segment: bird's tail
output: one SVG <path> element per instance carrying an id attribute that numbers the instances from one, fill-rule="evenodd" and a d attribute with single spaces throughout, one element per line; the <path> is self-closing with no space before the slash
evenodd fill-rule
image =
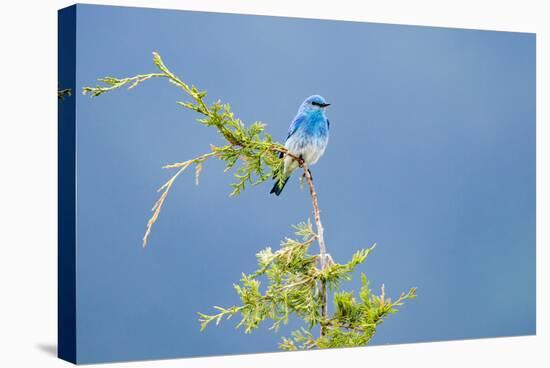
<path id="1" fill-rule="evenodd" d="M 270 194 L 274 194 L 273 193 L 278 196 L 280 195 L 286 184 L 289 178 L 288 176 L 284 181 L 280 182 L 281 181 L 276 181 L 272 189 L 271 188 Z"/>

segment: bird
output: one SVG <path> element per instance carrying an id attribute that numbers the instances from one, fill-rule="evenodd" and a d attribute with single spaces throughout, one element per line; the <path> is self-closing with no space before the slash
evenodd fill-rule
<path id="1" fill-rule="evenodd" d="M 293 155 L 299 157 L 309 166 L 315 164 L 324 153 L 328 143 L 330 123 L 326 115 L 326 109 L 329 105 L 321 95 L 312 95 L 304 100 L 300 106 L 296 115 L 290 125 L 287 137 L 285 143 L 285 148 Z M 284 159 L 283 168 L 283 178 L 281 183 L 277 179 L 269 194 L 280 195 L 292 173 L 300 164 L 292 157 L 287 155 Z M 280 159 L 284 156 L 281 152 Z"/>

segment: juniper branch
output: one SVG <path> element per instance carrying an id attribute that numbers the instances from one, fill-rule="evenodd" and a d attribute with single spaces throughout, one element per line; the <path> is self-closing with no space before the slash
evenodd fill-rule
<path id="1" fill-rule="evenodd" d="M 320 250 L 320 258 L 321 270 L 324 270 L 326 262 L 326 248 L 324 240 L 324 229 L 321 220 L 316 191 L 313 182 L 310 171 L 306 163 L 300 160 L 301 167 L 303 168 L 304 174 L 309 187 L 314 214 L 317 232 L 317 238 Z M 325 319 L 328 315 L 327 290 L 326 280 L 320 280 L 321 298 L 321 314 Z M 324 326 L 321 326 L 320 333 L 322 338 L 326 333 Z"/>
<path id="2" fill-rule="evenodd" d="M 168 194 L 178 176 L 190 166 L 190 165 L 195 164 L 196 170 L 195 179 L 198 186 L 198 184 L 200 171 L 205 160 L 215 155 L 215 152 L 204 154 L 188 161 L 166 165 L 162 168 L 179 168 L 179 170 L 165 183 L 156 191 L 158 192 L 162 192 L 160 197 L 155 203 L 152 209 L 153 213 L 152 217 L 148 221 L 146 231 L 143 238 L 143 247 L 145 247 L 153 225 L 157 220 L 160 214 L 161 209 Z"/>
<path id="3" fill-rule="evenodd" d="M 58 99 L 59 101 L 63 101 L 65 97 L 70 97 L 72 93 L 72 91 L 70 88 L 67 88 L 63 89 L 58 89 Z"/>
<path id="4" fill-rule="evenodd" d="M 233 189 L 230 195 L 235 196 L 243 191 L 247 183 L 256 185 L 274 176 L 280 177 L 282 162 L 278 156 L 279 152 L 286 152 L 285 148 L 280 144 L 273 141 L 270 135 L 264 132 L 265 125 L 260 122 L 256 122 L 247 127 L 232 113 L 229 105 L 216 101 L 209 107 L 205 101 L 206 93 L 184 82 L 167 68 L 159 54 L 153 52 L 153 61 L 159 72 L 138 75 L 124 78 L 106 77 L 98 80 L 107 86 L 83 87 L 83 94 L 90 94 L 93 98 L 126 86 L 131 89 L 150 79 L 157 78 L 165 79 L 180 88 L 191 98 L 193 102 L 176 102 L 181 106 L 199 113 L 204 117 L 197 120 L 204 125 L 214 127 L 227 140 L 228 144 L 220 147 L 211 146 L 211 151 L 192 160 L 165 166 L 165 168 L 175 168 L 179 170 L 161 188 L 162 194 L 153 207 L 153 216 L 149 219 L 142 244 L 146 246 L 152 227 L 157 220 L 166 197 L 176 178 L 191 164 L 195 164 L 195 179 L 198 183 L 204 160 L 210 157 L 216 157 L 226 163 L 226 171 L 232 169 L 238 160 L 242 162 L 242 166 L 236 171 L 235 175 L 237 182 L 232 185 Z"/>
<path id="5" fill-rule="evenodd" d="M 289 314 L 295 314 L 307 322 L 307 327 L 293 332 L 291 338 L 283 338 L 280 347 L 287 350 L 335 347 L 366 345 L 375 333 L 378 325 L 389 315 L 396 312 L 406 299 L 413 299 L 416 295 L 416 288 L 411 288 L 408 293 L 403 293 L 393 302 L 386 296 L 383 284 L 379 295 L 374 295 L 369 288 L 366 276 L 362 274 L 362 286 L 359 293 L 360 301 L 356 300 L 353 293 L 341 291 L 334 294 L 334 311 L 332 316 L 322 315 L 323 295 L 319 287 L 321 279 L 335 291 L 343 280 L 349 280 L 356 267 L 366 261 L 374 246 L 356 252 L 350 261 L 344 264 L 334 263 L 326 266 L 323 270 L 318 262 L 320 255 L 308 255 L 308 250 L 315 236 L 310 222 L 298 224 L 295 232 L 297 236 L 306 233 L 311 234 L 302 241 L 289 238 L 284 239 L 279 250 L 274 252 L 268 247 L 257 254 L 258 270 L 250 275 L 243 275 L 240 284 L 234 286 L 241 300 L 241 304 L 226 308 L 217 306 L 213 308 L 220 312 L 212 315 L 198 313 L 202 331 L 212 322 L 219 324 L 224 317 L 229 318 L 239 314 L 241 319 L 237 326 L 243 328 L 247 334 L 259 327 L 261 323 L 268 320 L 272 322 L 271 329 L 277 330 L 281 324 L 287 323 Z M 324 331 L 323 335 L 315 339 L 309 330 L 318 324 Z M 261 293 L 262 280 L 265 276 L 265 292 Z"/>
<path id="6" fill-rule="evenodd" d="M 201 156 L 215 156 L 219 159 L 226 162 L 226 171 L 232 168 L 239 159 L 244 163 L 236 172 L 237 183 L 232 184 L 233 190 L 230 195 L 235 196 L 241 193 L 247 182 L 256 185 L 265 181 L 274 176 L 282 180 L 282 167 L 283 161 L 277 155 L 282 153 L 291 157 L 299 162 L 308 181 L 312 202 L 319 244 L 321 252 L 321 264 L 325 263 L 326 250 L 315 189 L 307 166 L 302 159 L 294 155 L 279 143 L 273 141 L 270 135 L 264 132 L 265 125 L 257 121 L 247 128 L 241 120 L 236 118 L 232 112 L 229 105 L 216 101 L 209 108 L 204 100 L 207 95 L 206 91 L 200 91 L 194 86 L 189 86 L 167 68 L 159 54 L 154 51 L 153 61 L 159 72 L 137 75 L 132 77 L 118 78 L 110 76 L 98 79 L 108 86 L 84 87 L 83 94 L 90 94 L 93 98 L 126 86 L 131 89 L 152 78 L 163 78 L 182 89 L 194 102 L 177 102 L 180 106 L 202 114 L 205 118 L 197 120 L 204 125 L 215 127 L 222 136 L 227 140 L 229 144 L 221 147 L 211 146 L 211 152 Z M 202 161 L 198 162 L 191 160 L 182 163 L 178 166 L 166 164 L 165 168 L 176 168 L 181 166 L 180 170 L 161 187 L 162 192 L 161 196 L 153 208 L 153 216 L 149 219 L 143 241 L 145 247 L 153 225 L 157 220 L 166 197 L 176 178 L 191 164 L 196 163 L 196 183 L 202 168 Z"/>
<path id="7" fill-rule="evenodd" d="M 83 88 L 83 93 L 96 97 L 123 87 L 133 88 L 150 79 L 165 79 L 182 90 L 190 98 L 191 102 L 176 101 L 181 107 L 200 113 L 202 117 L 196 120 L 205 126 L 215 128 L 228 143 L 219 147 L 211 146 L 210 151 L 193 159 L 163 166 L 178 171 L 158 190 L 161 194 L 152 209 L 154 215 L 149 219 L 143 241 L 143 246 L 147 245 L 148 238 L 169 192 L 178 176 L 190 166 L 195 165 L 195 180 L 197 185 L 205 161 L 213 156 L 225 163 L 225 171 L 231 170 L 237 163 L 241 163 L 234 175 L 237 180 L 232 186 L 231 196 L 238 196 L 248 184 L 257 185 L 273 177 L 279 181 L 283 180 L 283 159 L 278 155 L 288 156 L 297 161 L 307 182 L 312 203 L 315 226 L 315 232 L 310 222 L 298 224 L 295 228 L 296 235 L 302 237 L 302 241 L 286 238 L 281 245 L 281 249 L 273 253 L 269 247 L 258 253 L 258 270 L 250 275 L 243 274 L 240 284 L 234 284 L 235 289 L 241 300 L 241 305 L 226 308 L 215 306 L 218 313 L 211 315 L 198 313 L 202 331 L 212 322 L 218 323 L 240 313 L 241 320 L 236 327 L 244 327 L 245 332 L 251 332 L 263 321 L 269 319 L 273 321 L 271 328 L 277 330 L 281 323 L 287 323 L 290 314 L 295 314 L 307 323 L 307 327 L 293 332 L 291 339 L 284 338 L 280 345 L 281 349 L 294 350 L 298 345 L 305 349 L 344 346 L 366 345 L 376 330 L 376 326 L 389 314 L 394 313 L 404 300 L 414 298 L 417 291 L 413 288 L 393 302 L 385 297 L 384 287 L 380 296 L 373 295 L 368 288 L 368 282 L 363 274 L 362 281 L 363 285 L 359 294 L 361 302 L 357 302 L 351 293 L 337 291 L 342 280 L 349 280 L 356 266 L 364 262 L 374 247 L 356 252 L 350 261 L 344 264 L 336 263 L 327 252 L 316 191 L 308 165 L 265 132 L 265 124 L 256 121 L 248 127 L 231 112 L 230 104 L 222 104 L 219 100 L 209 105 L 205 102 L 206 92 L 186 83 L 170 71 L 157 53 L 153 53 L 153 60 L 158 72 L 123 78 L 107 77 L 98 80 L 105 85 Z M 335 291 L 333 316 L 329 316 L 328 305 L 328 288 Z M 319 246 L 320 255 L 311 255 L 306 252 L 315 240 Z M 320 336 L 316 340 L 309 331 L 315 326 L 320 326 Z M 260 292 L 260 277 L 268 279 L 266 292 Z"/>

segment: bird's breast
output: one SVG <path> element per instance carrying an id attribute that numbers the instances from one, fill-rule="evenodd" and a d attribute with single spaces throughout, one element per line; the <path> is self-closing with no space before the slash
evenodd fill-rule
<path id="1" fill-rule="evenodd" d="M 328 141 L 328 135 L 319 135 L 301 134 L 299 132 L 288 139 L 285 145 L 290 152 L 297 156 L 301 156 L 307 164 L 315 164 L 323 154 L 326 148 Z"/>

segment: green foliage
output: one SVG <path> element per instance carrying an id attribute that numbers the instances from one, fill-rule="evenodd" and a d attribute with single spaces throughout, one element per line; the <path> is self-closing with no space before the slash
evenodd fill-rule
<path id="1" fill-rule="evenodd" d="M 73 91 L 69 88 L 65 88 L 67 89 L 58 89 L 58 99 L 59 101 L 63 101 L 65 97 L 67 97 L 71 96 L 72 92 Z"/>
<path id="2" fill-rule="evenodd" d="M 211 144 L 209 152 L 191 160 L 164 166 L 164 168 L 178 168 L 177 172 L 159 189 L 161 195 L 152 209 L 153 214 L 149 220 L 143 240 L 143 246 L 146 246 L 152 227 L 157 220 L 165 200 L 176 178 L 189 166 L 194 165 L 197 185 L 204 161 L 213 156 L 225 163 L 225 171 L 231 170 L 240 161 L 240 166 L 234 171 L 235 182 L 231 184 L 232 190 L 230 196 L 237 196 L 245 189 L 247 184 L 257 185 L 273 177 L 283 180 L 282 169 L 283 161 L 279 157 L 280 153 L 288 152 L 284 146 L 274 141 L 270 135 L 265 132 L 265 124 L 257 121 L 247 127 L 241 120 L 235 117 L 229 104 L 223 104 L 218 100 L 208 106 L 205 100 L 207 93 L 185 83 L 168 69 L 158 53 L 153 52 L 153 62 L 160 72 L 136 75 L 132 77 L 120 78 L 110 76 L 98 79 L 105 86 L 83 87 L 83 94 L 90 94 L 93 98 L 126 86 L 131 89 L 150 79 L 157 78 L 164 78 L 182 90 L 192 100 L 187 102 L 177 101 L 178 105 L 203 115 L 196 120 L 205 126 L 215 128 L 220 135 L 226 140 L 228 144 L 218 147 Z"/>
<path id="3" fill-rule="evenodd" d="M 169 70 L 164 63 L 159 54 L 155 52 L 153 56 L 153 61 L 160 73 L 141 74 L 132 77 L 118 78 L 110 76 L 98 79 L 105 86 L 83 87 L 83 93 L 96 97 L 126 86 L 131 89 L 152 78 L 164 78 L 174 85 L 182 89 L 192 100 L 187 102 L 177 101 L 178 105 L 203 115 L 197 121 L 205 126 L 215 128 L 222 137 L 226 140 L 227 144 L 220 147 L 211 146 L 211 151 L 215 157 L 225 162 L 226 171 L 232 169 L 239 161 L 241 164 L 234 173 L 237 182 L 231 184 L 233 190 L 230 195 L 235 196 L 240 194 L 245 188 L 247 184 L 257 185 L 275 176 L 282 177 L 281 169 L 283 163 L 278 154 L 287 151 L 282 144 L 274 142 L 271 136 L 265 132 L 265 124 L 256 121 L 247 127 L 241 120 L 235 117 L 229 104 L 216 101 L 209 106 L 205 101 L 207 95 L 206 91 L 201 91 L 194 86 L 189 86 Z"/>
<path id="4" fill-rule="evenodd" d="M 214 306 L 217 313 L 211 315 L 199 313 L 201 331 L 213 322 L 217 325 L 223 320 L 237 315 L 241 318 L 237 325 L 249 334 L 265 321 L 271 322 L 270 329 L 277 331 L 293 314 L 305 322 L 302 328 L 293 332 L 290 337 L 284 337 L 279 345 L 281 349 L 288 350 L 355 346 L 366 345 L 375 333 L 378 325 L 389 315 L 396 312 L 404 301 L 416 297 L 416 289 L 412 288 L 394 301 L 386 297 L 383 285 L 379 296 L 371 292 L 366 276 L 362 274 L 362 285 L 357 297 L 353 292 L 340 291 L 342 282 L 350 280 L 355 269 L 365 261 L 375 246 L 357 251 L 347 263 L 337 263 L 326 253 L 316 193 L 307 165 L 265 132 L 265 125 L 259 121 L 247 126 L 232 113 L 230 105 L 216 101 L 210 104 L 205 101 L 206 92 L 184 82 L 170 71 L 157 53 L 153 53 L 153 61 L 159 72 L 124 78 L 108 77 L 99 79 L 103 86 L 83 87 L 83 93 L 96 97 L 123 87 L 133 88 L 150 79 L 162 78 L 181 89 L 191 101 L 177 101 L 179 105 L 200 114 L 199 123 L 216 130 L 226 143 L 220 146 L 210 146 L 210 151 L 192 159 L 163 166 L 169 169 L 176 169 L 176 173 L 158 190 L 161 194 L 152 209 L 154 215 L 149 219 L 143 241 L 145 247 L 153 225 L 157 220 L 165 200 L 177 177 L 188 168 L 194 166 L 197 185 L 204 163 L 213 156 L 225 163 L 225 171 L 234 169 L 235 181 L 230 195 L 237 196 L 250 184 L 254 186 L 274 177 L 283 182 L 281 153 L 297 160 L 302 168 L 309 187 L 315 220 L 316 233 L 310 222 L 297 224 L 294 228 L 297 239 L 285 238 L 277 252 L 268 247 L 257 254 L 258 269 L 253 274 L 243 274 L 240 283 L 233 285 L 241 304 L 229 307 Z M 319 245 L 321 254 L 309 254 L 309 248 L 316 241 Z M 328 292 L 333 292 L 332 314 L 328 313 Z M 318 327 L 320 333 L 316 339 L 312 331 Z"/>
<path id="5" fill-rule="evenodd" d="M 243 328 L 245 333 L 249 333 L 260 326 L 263 321 L 271 321 L 270 329 L 277 331 L 281 324 L 286 324 L 293 313 L 305 322 L 305 326 L 294 332 L 290 338 L 284 337 L 279 345 L 282 350 L 359 346 L 366 345 L 375 333 L 378 325 L 391 313 L 395 313 L 405 299 L 412 299 L 417 295 L 414 287 L 393 302 L 385 296 L 384 286 L 380 295 L 375 295 L 371 292 L 366 276 L 362 274 L 362 284 L 358 301 L 352 292 L 340 291 L 334 293 L 333 307 L 334 311 L 332 315 L 324 317 L 321 313 L 323 302 L 321 286 L 325 283 L 333 290 L 337 290 L 343 280 L 351 280 L 351 275 L 357 266 L 365 262 L 373 247 L 356 252 L 348 263 L 341 264 L 331 261 L 322 271 L 318 266 L 320 256 L 308 254 L 308 249 L 317 237 L 310 222 L 298 224 L 295 228 L 295 233 L 301 240 L 286 238 L 281 244 L 281 248 L 274 253 L 270 247 L 257 253 L 258 270 L 250 275 L 243 274 L 239 284 L 233 285 L 242 304 L 226 308 L 215 306 L 218 313 L 211 315 L 199 313 L 201 327 L 202 331 L 212 322 L 219 324 L 224 318 L 228 319 L 236 315 L 241 316 L 237 326 Z M 315 338 L 311 331 L 316 326 L 323 326 L 325 332 L 323 336 Z M 261 291 L 262 282 L 260 278 L 265 278 L 265 291 Z"/>

